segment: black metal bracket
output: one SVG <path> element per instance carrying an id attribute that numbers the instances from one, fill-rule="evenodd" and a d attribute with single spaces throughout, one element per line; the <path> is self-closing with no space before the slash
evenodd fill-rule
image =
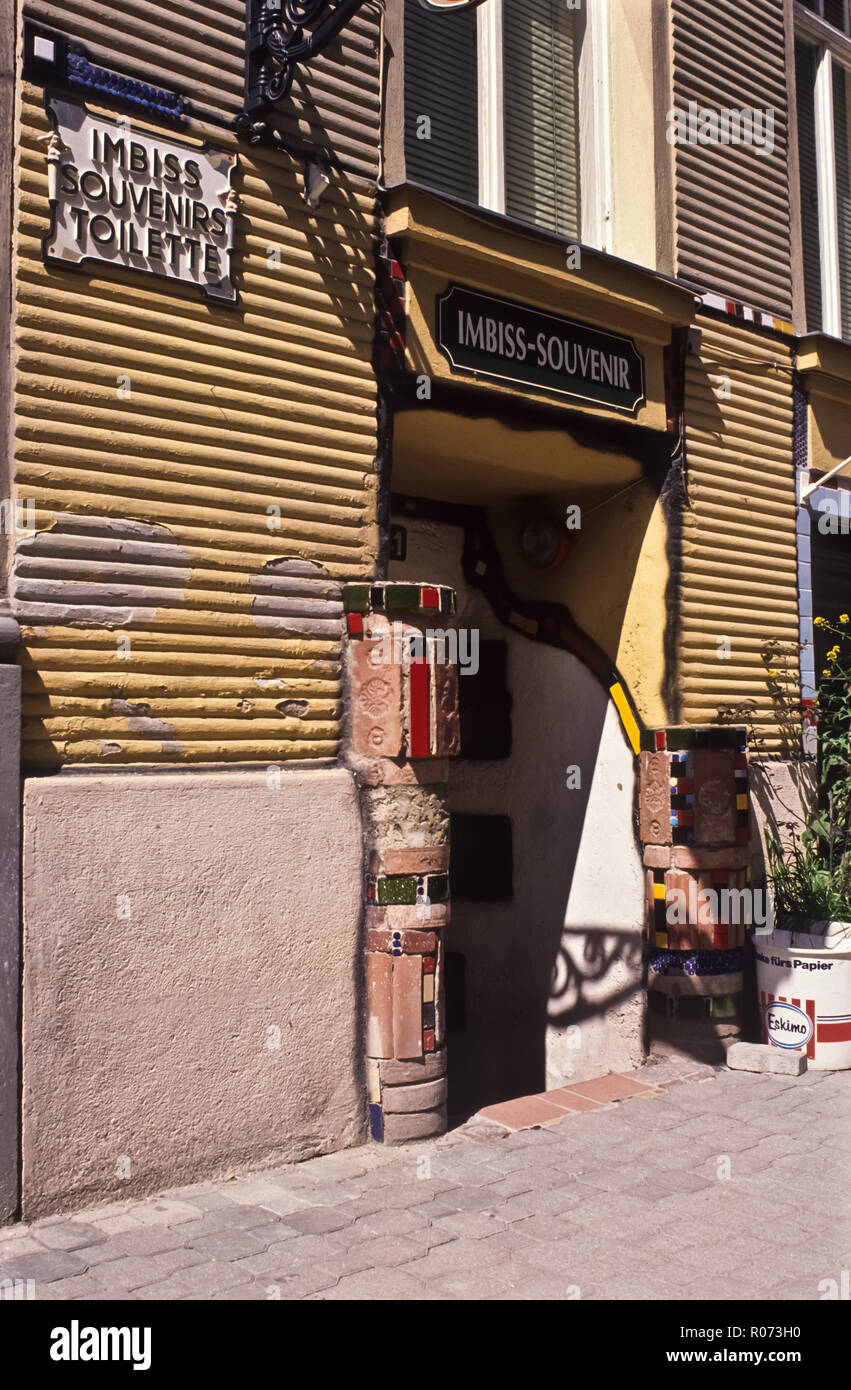
<path id="1" fill-rule="evenodd" d="M 254 143 L 264 138 L 272 107 L 289 92 L 297 65 L 308 61 L 326 48 L 367 0 L 246 0 L 246 42 L 244 107 L 233 122 L 240 135 Z M 310 33 L 304 31 L 312 25 Z"/>

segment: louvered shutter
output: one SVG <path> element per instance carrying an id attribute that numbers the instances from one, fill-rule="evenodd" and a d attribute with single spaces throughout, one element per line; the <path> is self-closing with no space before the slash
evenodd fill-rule
<path id="1" fill-rule="evenodd" d="M 846 28 L 845 21 L 845 0 L 825 0 L 824 7 L 824 19 L 830 24 L 844 32 Z"/>
<path id="2" fill-rule="evenodd" d="M 837 228 L 842 331 L 844 337 L 851 335 L 851 173 L 848 122 L 849 107 L 848 96 L 848 77 L 845 70 L 837 63 L 833 64 L 833 78 L 834 143 L 836 180 Z"/>
<path id="3" fill-rule="evenodd" d="M 573 237 L 579 236 L 580 210 L 578 115 L 576 72 L 575 14 L 563 0 L 503 0 L 504 127 L 506 212 L 509 216 Z"/>
<path id="4" fill-rule="evenodd" d="M 822 325 L 821 274 L 821 255 L 819 221 L 815 119 L 815 52 L 810 46 L 798 43 L 796 47 L 796 71 L 798 134 L 804 278 L 807 330 L 820 332 Z"/>
<path id="5" fill-rule="evenodd" d="M 475 10 L 440 15 L 427 12 L 414 0 L 406 0 L 404 45 L 406 177 L 410 180 L 478 204 L 478 103 L 477 22 Z"/>
<path id="6" fill-rule="evenodd" d="M 766 639 L 778 640 L 790 660 L 790 674 L 797 684 L 798 593 L 791 339 L 758 335 L 745 325 L 701 316 L 702 351 L 687 358 L 685 416 L 689 499 L 674 567 L 681 595 L 678 641 L 682 721 L 691 724 L 714 723 L 719 708 L 754 700 L 753 722 L 768 751 L 780 751 L 783 736 L 767 686 L 762 650 Z M 722 639 L 730 641 L 730 659 L 720 659 Z"/>
<path id="7" fill-rule="evenodd" d="M 773 112 L 773 149 L 742 145 L 675 144 L 677 274 L 700 285 L 790 318 L 792 310 L 790 208 L 787 168 L 788 99 L 785 65 L 784 0 L 672 0 L 674 103 L 687 116 L 690 102 L 715 111 L 751 109 Z"/>

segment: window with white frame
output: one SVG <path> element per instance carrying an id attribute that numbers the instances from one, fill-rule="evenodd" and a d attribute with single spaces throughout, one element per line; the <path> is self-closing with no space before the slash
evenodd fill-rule
<path id="1" fill-rule="evenodd" d="M 405 155 L 407 179 L 577 240 L 589 231 L 587 213 L 584 230 L 580 173 L 580 148 L 587 136 L 579 127 L 580 59 L 584 45 L 585 9 L 562 0 L 489 0 L 478 8 L 440 15 L 428 12 L 415 0 L 405 0 Z"/>
<path id="2" fill-rule="evenodd" d="M 798 0 L 796 7 L 796 32 L 795 55 L 803 265 L 807 329 L 851 339 L 851 0 Z"/>

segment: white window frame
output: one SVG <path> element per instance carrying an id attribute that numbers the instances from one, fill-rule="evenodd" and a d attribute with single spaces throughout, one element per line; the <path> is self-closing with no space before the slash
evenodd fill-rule
<path id="1" fill-rule="evenodd" d="M 843 334 L 838 235 L 838 213 L 834 138 L 833 69 L 834 63 L 851 70 L 851 39 L 823 19 L 824 0 L 818 0 L 820 13 L 816 14 L 799 3 L 795 3 L 796 36 L 815 48 L 816 68 L 814 99 L 817 186 L 821 269 L 822 332 L 841 339 Z M 846 29 L 851 21 L 851 0 L 845 0 Z"/>
<path id="2" fill-rule="evenodd" d="M 585 23 L 580 46 L 578 89 L 580 136 L 580 168 L 581 242 L 602 251 L 611 251 L 612 187 L 609 0 L 596 0 L 576 11 L 578 19 Z M 477 9 L 478 65 L 478 124 L 479 202 L 482 207 L 505 214 L 505 195 L 503 48 L 503 0 L 490 0 Z"/>
<path id="3" fill-rule="evenodd" d="M 851 0 L 844 0 L 844 31 L 847 36 L 851 30 Z M 812 16 L 813 14 L 822 19 L 824 18 L 825 0 L 815 0 L 815 9 L 814 11 L 805 6 L 801 6 L 806 12 Z"/>

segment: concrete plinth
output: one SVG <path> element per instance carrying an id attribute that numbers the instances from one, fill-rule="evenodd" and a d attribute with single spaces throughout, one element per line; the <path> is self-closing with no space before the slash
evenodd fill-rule
<path id="1" fill-rule="evenodd" d="M 364 1137 L 359 921 L 362 866 L 360 816 L 353 777 L 339 770 L 65 776 L 28 780 L 24 800 L 25 941 L 24 976 L 23 1214 L 27 1218 L 105 1198 L 133 1196 L 181 1181 L 309 1157 L 357 1143 Z"/>
<path id="2" fill-rule="evenodd" d="M 19 1061 L 20 917 L 20 706 L 21 672 L 19 667 L 2 665 L 0 669 L 0 1225 L 13 1219 L 18 1201 L 19 1108 L 18 1095 Z"/>

